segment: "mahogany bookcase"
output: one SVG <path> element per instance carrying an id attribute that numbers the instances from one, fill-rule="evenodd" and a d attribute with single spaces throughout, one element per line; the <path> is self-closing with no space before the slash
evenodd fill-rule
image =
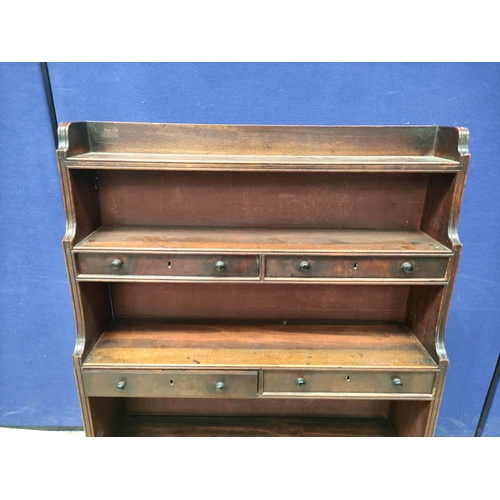
<path id="1" fill-rule="evenodd" d="M 435 126 L 263 126 L 79 122 L 60 124 L 58 156 L 68 227 L 63 242 L 74 307 L 77 331 L 74 364 L 86 435 L 96 436 L 433 436 L 448 363 L 444 345 L 445 325 L 461 249 L 457 225 L 469 159 L 467 129 Z"/>

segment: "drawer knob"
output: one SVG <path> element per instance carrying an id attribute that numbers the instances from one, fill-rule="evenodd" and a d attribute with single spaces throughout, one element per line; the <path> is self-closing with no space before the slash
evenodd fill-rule
<path id="1" fill-rule="evenodd" d="M 220 393 L 223 392 L 224 388 L 224 383 L 220 381 L 215 384 L 215 388 L 216 392 Z"/>
<path id="2" fill-rule="evenodd" d="M 310 263 L 306 261 L 304 261 L 300 263 L 299 267 L 302 272 L 308 272 L 310 269 Z"/>
<path id="3" fill-rule="evenodd" d="M 120 380 L 117 385 L 116 388 L 119 390 L 124 390 L 127 384 L 125 380 Z"/>
<path id="4" fill-rule="evenodd" d="M 393 377 L 392 380 L 393 385 L 396 387 L 402 387 L 403 385 L 403 384 L 402 380 L 398 377 Z"/>
<path id="5" fill-rule="evenodd" d="M 119 259 L 114 259 L 110 264 L 111 268 L 115 270 L 117 270 L 121 269 L 123 265 L 123 261 Z"/>
<path id="6" fill-rule="evenodd" d="M 298 387 L 304 387 L 306 384 L 306 382 L 304 378 L 298 378 L 296 382 Z"/>
<path id="7" fill-rule="evenodd" d="M 216 261 L 215 267 L 216 271 L 221 272 L 225 270 L 226 268 L 226 264 L 222 261 L 218 261 L 217 263 Z"/>
<path id="8" fill-rule="evenodd" d="M 414 266 L 409 262 L 405 262 L 401 265 L 401 269 L 406 273 L 410 273 L 414 270 Z"/>

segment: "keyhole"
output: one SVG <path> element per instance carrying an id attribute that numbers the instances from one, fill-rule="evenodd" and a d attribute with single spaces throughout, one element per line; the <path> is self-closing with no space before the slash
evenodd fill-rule
<path id="1" fill-rule="evenodd" d="M 347 376 L 346 379 L 347 382 L 350 382 L 351 379 L 350 376 Z"/>
<path id="2" fill-rule="evenodd" d="M 174 382 L 172 381 L 174 380 L 170 380 L 170 385 L 173 385 Z"/>
<path id="3" fill-rule="evenodd" d="M 357 270 L 357 263 L 354 263 L 353 268 L 355 270 Z"/>
<path id="4" fill-rule="evenodd" d="M 173 267 L 171 266 L 171 262 L 169 260 L 167 263 L 168 268 L 169 268 Z"/>

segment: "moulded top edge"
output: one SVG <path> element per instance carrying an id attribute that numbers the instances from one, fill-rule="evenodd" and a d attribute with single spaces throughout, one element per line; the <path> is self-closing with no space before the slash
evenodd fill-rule
<path id="1" fill-rule="evenodd" d="M 59 128 L 59 151 L 65 152 L 66 159 L 88 153 L 179 155 L 283 156 L 288 157 L 305 156 L 326 157 L 351 156 L 433 156 L 453 160 L 459 160 L 459 142 L 464 153 L 464 130 L 456 127 L 420 126 L 360 126 L 296 125 L 242 125 L 133 123 L 119 122 L 75 122 L 61 124 Z"/>
<path id="2" fill-rule="evenodd" d="M 446 127 L 453 128 L 459 128 L 456 126 L 446 126 L 434 124 L 334 124 L 316 124 L 312 123 L 308 124 L 280 124 L 236 123 L 205 123 L 183 122 L 157 122 L 135 121 L 116 121 L 94 120 L 84 120 L 80 121 L 61 122 L 60 126 L 76 124 L 85 124 L 108 125 L 126 126 L 130 125 L 142 127 L 146 126 L 161 127 L 167 126 L 184 127 L 194 126 L 215 128 L 218 127 L 246 127 L 253 128 L 257 127 L 270 128 L 330 128 L 343 129 L 370 128 L 377 129 L 390 128 L 405 129 L 424 128 L 434 129 Z"/>

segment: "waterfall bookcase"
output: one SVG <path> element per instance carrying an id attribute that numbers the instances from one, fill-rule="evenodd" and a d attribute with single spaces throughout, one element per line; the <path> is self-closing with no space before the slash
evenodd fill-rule
<path id="1" fill-rule="evenodd" d="M 76 122 L 60 124 L 58 158 L 68 226 L 63 242 L 75 312 L 77 334 L 74 363 L 85 431 L 87 436 L 432 436 L 435 428 L 448 362 L 444 344 L 445 325 L 462 246 L 456 230 L 469 160 L 467 129 L 455 127 L 419 126 L 281 126 Z"/>

